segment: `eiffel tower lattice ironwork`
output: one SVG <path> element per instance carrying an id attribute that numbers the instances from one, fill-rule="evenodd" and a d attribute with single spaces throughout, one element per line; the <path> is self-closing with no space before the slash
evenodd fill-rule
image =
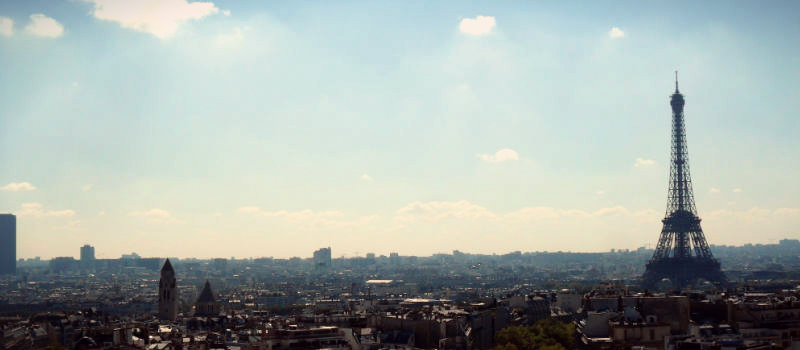
<path id="1" fill-rule="evenodd" d="M 666 214 L 663 220 L 663 226 L 657 246 L 652 257 L 646 266 L 646 270 L 643 276 L 643 287 L 653 288 L 665 278 L 669 279 L 674 287 L 681 288 L 692 284 L 701 279 L 713 282 L 725 283 L 726 279 L 720 268 L 720 264 L 713 256 L 703 233 L 696 210 L 689 167 L 683 111 L 685 102 L 683 96 L 679 91 L 676 71 L 675 92 L 671 97 L 672 117 L 672 134 L 670 176 Z"/>

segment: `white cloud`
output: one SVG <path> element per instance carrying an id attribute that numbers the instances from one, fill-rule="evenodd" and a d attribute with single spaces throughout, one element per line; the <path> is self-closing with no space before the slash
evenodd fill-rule
<path id="1" fill-rule="evenodd" d="M 16 214 L 20 216 L 45 217 L 43 216 L 54 217 L 71 217 L 75 215 L 75 211 L 67 209 L 65 210 L 44 210 L 42 203 L 25 203 L 21 205 L 21 209 Z"/>
<path id="2" fill-rule="evenodd" d="M 223 15 L 228 16 L 232 15 L 231 14 L 231 11 L 229 10 L 223 10 L 221 11 Z"/>
<path id="3" fill-rule="evenodd" d="M 183 221 L 175 218 L 169 211 L 162 209 L 157 208 L 153 208 L 145 211 L 136 211 L 129 213 L 129 216 L 137 217 L 141 217 L 146 219 L 152 223 L 184 223 Z"/>
<path id="4" fill-rule="evenodd" d="M 92 189 L 93 185 L 91 184 L 87 184 L 83 186 L 82 187 L 82 191 L 87 192 L 85 191 L 90 191 Z"/>
<path id="5" fill-rule="evenodd" d="M 743 190 L 739 188 L 735 188 L 731 191 L 734 193 L 741 193 L 742 191 Z"/>
<path id="6" fill-rule="evenodd" d="M 367 181 L 371 181 L 374 179 L 371 176 L 365 173 L 360 176 L 361 179 Z"/>
<path id="7" fill-rule="evenodd" d="M 478 16 L 474 18 L 466 18 L 462 19 L 459 25 L 459 30 L 463 33 L 471 35 L 483 35 L 489 33 L 495 27 L 496 23 L 495 17 L 491 16 Z"/>
<path id="8" fill-rule="evenodd" d="M 712 187 L 712 188 L 709 189 L 709 193 L 719 193 L 720 191 L 720 189 Z"/>
<path id="9" fill-rule="evenodd" d="M 14 23 L 13 19 L 6 17 L 4 17 L 0 16 L 0 35 L 4 36 L 9 37 L 13 36 L 14 32 Z"/>
<path id="10" fill-rule="evenodd" d="M 486 154 L 477 154 L 476 156 L 480 159 L 487 162 L 494 163 L 515 160 L 519 160 L 518 153 L 512 149 L 505 148 L 497 151 L 494 155 Z"/>
<path id="11" fill-rule="evenodd" d="M 172 37 L 183 23 L 189 20 L 196 20 L 220 12 L 213 2 L 188 2 L 184 0 L 143 0 L 139 1 L 125 0 L 88 0 L 94 4 L 93 15 L 98 19 L 111 21 L 119 23 L 122 27 L 151 34 L 161 39 L 166 39 Z"/>
<path id="12" fill-rule="evenodd" d="M 634 165 L 634 167 L 645 167 L 655 165 L 655 161 L 650 159 L 636 158 Z"/>
<path id="13" fill-rule="evenodd" d="M 610 31 L 608 33 L 609 38 L 613 39 L 617 39 L 622 38 L 625 36 L 625 32 L 619 28 L 617 27 L 612 27 Z"/>
<path id="14" fill-rule="evenodd" d="M 596 193 L 596 195 L 600 196 L 605 195 L 606 191 L 604 190 L 598 190 L 594 193 Z"/>
<path id="15" fill-rule="evenodd" d="M 58 21 L 43 14 L 32 14 L 30 17 L 31 22 L 27 25 L 25 29 L 27 33 L 40 37 L 55 38 L 62 36 L 64 32 L 64 28 Z"/>
<path id="16" fill-rule="evenodd" d="M 27 182 L 16 183 L 12 182 L 2 187 L 0 187 L 0 191 L 7 191 L 11 192 L 24 191 L 29 191 L 34 190 L 37 188 L 31 184 Z"/>

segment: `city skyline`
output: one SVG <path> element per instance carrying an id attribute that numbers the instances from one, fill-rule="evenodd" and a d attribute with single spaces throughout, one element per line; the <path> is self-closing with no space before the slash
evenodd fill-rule
<path id="1" fill-rule="evenodd" d="M 643 252 L 649 254 L 655 250 L 651 247 L 642 246 L 634 249 L 622 248 L 618 249 L 612 248 L 608 250 L 588 252 L 584 251 L 539 251 L 519 250 L 500 253 L 495 252 L 479 253 L 454 249 L 450 251 L 440 251 L 425 255 L 414 254 L 402 255 L 396 252 L 378 253 L 370 251 L 358 252 L 351 254 L 332 255 L 329 262 L 338 259 L 359 259 L 380 258 L 390 260 L 394 257 L 406 258 L 410 257 L 419 258 L 431 258 L 437 256 L 446 255 L 493 256 L 508 256 L 518 254 L 606 254 Z M 211 256 L 207 257 L 189 256 L 153 256 L 134 251 L 124 253 L 119 256 L 105 256 L 100 259 L 109 260 L 146 260 L 151 263 L 155 259 L 162 261 L 168 259 L 173 259 L 195 261 L 212 261 L 220 259 L 242 261 L 265 259 L 287 260 L 298 259 L 309 261 L 315 266 L 319 259 L 316 255 L 321 250 L 328 249 L 332 254 L 337 252 L 331 247 L 325 247 L 315 248 L 311 247 L 308 254 L 283 257 L 267 256 Z M 78 254 L 68 254 L 48 259 L 39 256 L 27 258 L 20 258 L 29 268 L 31 263 L 36 264 L 55 259 L 66 259 L 72 262 L 86 261 L 93 262 L 97 260 L 94 256 L 94 246 L 88 243 L 77 248 L 81 250 Z M 777 242 L 764 244 L 758 243 L 748 243 L 741 245 L 719 245 L 711 244 L 710 248 L 737 249 L 752 247 L 770 247 L 782 244 L 791 244 L 798 241 L 797 239 L 783 238 Z M 86 259 L 81 255 L 87 247 L 92 251 L 91 257 Z"/>
<path id="2" fill-rule="evenodd" d="M 335 257 L 360 253 L 424 255 L 455 250 L 488 254 L 515 251 L 599 251 L 655 245 L 661 228 L 668 181 L 670 120 L 669 97 L 674 69 L 681 70 L 681 92 L 686 95 L 687 137 L 699 216 L 710 245 L 769 243 L 800 236 L 800 189 L 793 180 L 800 169 L 798 64 L 799 48 L 789 42 L 800 33 L 790 10 L 757 8 L 770 16 L 746 16 L 757 3 L 654 4 L 635 13 L 620 6 L 557 4 L 478 5 L 404 2 L 387 11 L 368 3 L 329 4 L 189 3 L 177 0 L 173 18 L 150 13 L 132 19 L 136 5 L 97 0 L 59 3 L 0 2 L 0 58 L 5 76 L 0 82 L 0 154 L 0 174 L 0 211 L 17 215 L 18 258 L 74 256 L 84 242 L 97 247 L 97 258 L 109 258 L 136 251 L 144 256 L 209 257 L 310 256 L 315 248 L 332 246 Z"/>

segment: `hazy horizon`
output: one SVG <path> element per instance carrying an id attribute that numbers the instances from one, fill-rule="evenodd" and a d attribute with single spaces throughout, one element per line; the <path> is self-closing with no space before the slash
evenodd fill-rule
<path id="1" fill-rule="evenodd" d="M 674 91 L 673 70 L 680 70 L 680 90 L 685 96 L 688 146 L 696 203 L 709 245 L 759 244 L 800 238 L 800 189 L 796 179 L 800 169 L 800 52 L 797 2 L 757 3 L 743 2 L 568 3 L 357 2 L 327 3 L 168 0 L 169 11 L 140 2 L 90 0 L 82 1 L 0 1 L 0 211 L 17 215 L 17 258 L 75 256 L 85 242 L 96 247 L 97 258 L 115 258 L 135 251 L 143 256 L 212 257 L 307 257 L 317 248 L 333 246 L 335 257 L 368 253 L 427 256 L 439 252 L 503 253 L 514 251 L 595 252 L 656 245 L 667 198 L 670 125 L 669 95 Z"/>
<path id="2" fill-rule="evenodd" d="M 158 258 L 188 260 L 207 260 L 220 258 L 225 259 L 233 258 L 237 260 L 257 259 L 261 258 L 286 259 L 300 258 L 301 259 L 312 259 L 314 251 L 321 248 L 332 248 L 332 259 L 351 258 L 366 258 L 367 253 L 374 253 L 376 258 L 380 257 L 384 257 L 388 258 L 390 254 L 395 252 L 379 253 L 368 251 L 355 253 L 347 255 L 343 254 L 337 255 L 334 247 L 315 247 L 305 255 L 300 255 L 280 257 L 270 256 L 161 256 L 153 256 L 134 251 L 121 253 L 124 255 L 130 255 L 135 252 L 140 258 Z M 500 252 L 477 253 L 466 251 L 459 251 L 460 253 L 468 255 L 487 255 L 498 256 L 518 252 L 522 254 L 534 253 L 553 254 L 563 253 L 568 254 L 586 254 L 603 253 L 622 252 L 626 249 L 629 253 L 644 247 L 648 252 L 653 250 L 652 246 L 644 246 L 631 249 L 627 248 L 615 249 L 615 248 L 599 251 L 537 251 L 515 250 Z M 456 250 L 449 251 L 440 251 L 424 255 L 414 254 L 398 254 L 402 257 L 428 258 L 438 254 L 452 255 Z M 25 259 L 39 258 L 42 260 L 47 260 L 59 257 L 71 257 L 80 260 L 80 254 L 74 254 L 54 257 L 43 258 L 39 256 L 26 258 Z M 732 247 L 741 248 L 748 245 L 756 246 L 762 243 L 747 243 L 740 245 L 725 245 L 725 247 Z M 116 257 L 106 256 L 102 256 L 96 251 L 96 259 L 120 259 L 121 255 Z M 711 244 L 712 248 L 721 245 Z M 769 244 L 778 244 L 776 243 L 766 243 Z"/>

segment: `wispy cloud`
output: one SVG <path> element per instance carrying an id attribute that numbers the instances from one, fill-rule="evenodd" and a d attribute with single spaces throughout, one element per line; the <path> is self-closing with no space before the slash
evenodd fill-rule
<path id="1" fill-rule="evenodd" d="M 741 193 L 742 191 L 742 189 L 740 188 L 735 188 L 731 191 L 734 193 Z"/>
<path id="2" fill-rule="evenodd" d="M 617 222 L 623 221 L 635 223 L 625 234 L 634 237 L 635 231 L 650 225 L 654 232 L 657 228 L 659 213 L 651 209 L 633 210 L 620 206 L 613 206 L 590 211 L 575 209 L 564 209 L 546 206 L 537 206 L 525 207 L 505 213 L 495 211 L 470 201 L 451 201 L 413 202 L 399 209 L 392 220 L 391 231 L 423 236 L 434 239 L 444 233 L 449 233 L 448 237 L 458 236 L 490 237 L 487 232 L 501 233 L 516 237 L 543 237 L 555 233 L 568 236 L 572 239 L 581 241 L 581 245 L 599 244 L 600 240 L 595 237 L 586 238 L 584 233 L 587 228 L 596 228 L 605 232 L 613 232 Z M 501 246 L 489 238 L 484 244 Z M 555 244 L 550 247 L 570 246 Z"/>
<path id="3" fill-rule="evenodd" d="M 625 36 L 625 32 L 619 28 L 615 26 L 616 27 L 612 27 L 608 33 L 609 38 L 613 39 L 617 39 L 622 38 Z"/>
<path id="4" fill-rule="evenodd" d="M 184 0 L 142 0 L 138 1 L 122 0 L 89 0 L 94 6 L 92 13 L 98 19 L 117 22 L 121 27 L 151 34 L 161 39 L 167 39 L 173 36 L 184 22 L 191 20 L 196 20 L 220 12 L 213 2 L 188 2 Z"/>
<path id="5" fill-rule="evenodd" d="M 86 192 L 91 190 L 93 186 L 92 184 L 87 184 L 81 187 L 82 191 Z"/>
<path id="6" fill-rule="evenodd" d="M 345 215 L 339 211 L 314 211 L 309 209 L 297 211 L 278 210 L 274 211 L 263 210 L 259 207 L 255 206 L 246 206 L 238 209 L 239 212 L 249 214 L 266 217 L 277 217 L 286 218 L 292 221 L 299 221 L 321 217 L 328 218 L 341 217 Z"/>
<path id="7" fill-rule="evenodd" d="M 43 14 L 32 14 L 30 17 L 30 22 L 25 29 L 27 33 L 36 36 L 50 38 L 57 38 L 63 35 L 64 31 L 64 27 L 58 21 Z"/>
<path id="8" fill-rule="evenodd" d="M 13 182 L 1 187 L 0 186 L 0 191 L 7 191 L 11 192 L 24 191 L 31 191 L 36 189 L 37 188 L 30 183 L 28 182 L 23 182 L 17 183 Z"/>
<path id="9" fill-rule="evenodd" d="M 367 181 L 371 181 L 374 179 L 371 176 L 365 173 L 360 176 L 360 179 Z"/>
<path id="10" fill-rule="evenodd" d="M 81 225 L 81 221 L 77 220 L 72 220 L 74 221 L 70 221 L 63 225 L 53 227 L 53 229 L 67 231 L 84 231 L 83 227 Z"/>
<path id="11" fill-rule="evenodd" d="M 477 154 L 476 157 L 486 162 L 494 163 L 519 160 L 519 155 L 515 150 L 506 148 L 497 151 L 493 154 Z"/>
<path id="12" fill-rule="evenodd" d="M 711 193 L 719 193 L 720 191 L 720 189 L 712 187 L 711 187 L 708 192 Z"/>
<path id="13" fill-rule="evenodd" d="M 651 216 L 656 220 L 659 214 L 653 210 L 647 210 L 633 211 L 621 206 L 602 208 L 592 211 L 588 211 L 572 209 L 562 209 L 544 206 L 532 207 L 526 207 L 503 214 L 496 213 L 484 207 L 465 200 L 457 201 L 412 202 L 397 211 L 397 218 L 407 221 L 411 219 L 422 219 L 426 221 L 439 221 L 447 219 L 485 219 L 505 221 L 519 221 L 567 218 L 576 219 L 622 215 L 631 216 Z"/>
<path id="14" fill-rule="evenodd" d="M 752 207 L 752 208 L 745 210 L 721 209 L 712 211 L 706 215 L 709 220 L 715 220 L 731 218 L 737 218 L 738 220 L 750 222 L 769 221 L 773 221 L 781 219 L 790 218 L 797 220 L 800 220 L 800 208 L 791 208 L 787 207 L 772 209 L 768 209 L 757 207 Z"/>
<path id="15" fill-rule="evenodd" d="M 43 217 L 71 217 L 75 215 L 75 211 L 69 209 L 61 210 L 44 210 L 42 203 L 25 203 L 21 205 L 21 209 L 16 214 L 20 216 Z"/>
<path id="16" fill-rule="evenodd" d="M 0 36 L 10 37 L 14 35 L 14 23 L 13 19 L 6 17 L 0 16 Z"/>
<path id="17" fill-rule="evenodd" d="M 148 222 L 155 223 L 183 223 L 185 221 L 179 220 L 172 215 L 169 211 L 162 209 L 156 208 L 143 211 L 138 211 L 130 212 L 129 216 L 145 218 Z"/>
<path id="18" fill-rule="evenodd" d="M 166 210 L 156 208 L 145 211 L 135 211 L 130 213 L 129 216 L 144 217 L 151 217 L 164 219 L 172 217 L 168 210 Z"/>
<path id="19" fill-rule="evenodd" d="M 256 206 L 246 206 L 237 209 L 238 212 L 256 217 L 275 219 L 279 220 L 296 228 L 307 230 L 321 230 L 351 228 L 367 226 L 379 217 L 376 215 L 354 217 L 348 218 L 344 213 L 334 210 L 320 211 L 316 211 L 308 209 L 295 211 L 283 210 L 268 211 Z"/>
<path id="20" fill-rule="evenodd" d="M 449 218 L 464 219 L 495 218 L 498 216 L 486 208 L 472 203 L 465 200 L 459 201 L 451 201 L 413 202 L 397 210 L 397 215 L 396 219 L 403 221 L 409 221 L 419 219 L 427 221 L 435 221 Z"/>
<path id="21" fill-rule="evenodd" d="M 462 19 L 459 25 L 459 30 L 463 33 L 470 35 L 475 35 L 475 36 L 488 34 L 495 27 L 496 23 L 495 17 L 491 16 L 478 16 L 474 18 L 466 18 Z"/>
<path id="22" fill-rule="evenodd" d="M 655 161 L 650 159 L 636 158 L 635 162 L 633 166 L 636 167 L 646 167 L 651 166 L 656 164 L 656 162 Z"/>

